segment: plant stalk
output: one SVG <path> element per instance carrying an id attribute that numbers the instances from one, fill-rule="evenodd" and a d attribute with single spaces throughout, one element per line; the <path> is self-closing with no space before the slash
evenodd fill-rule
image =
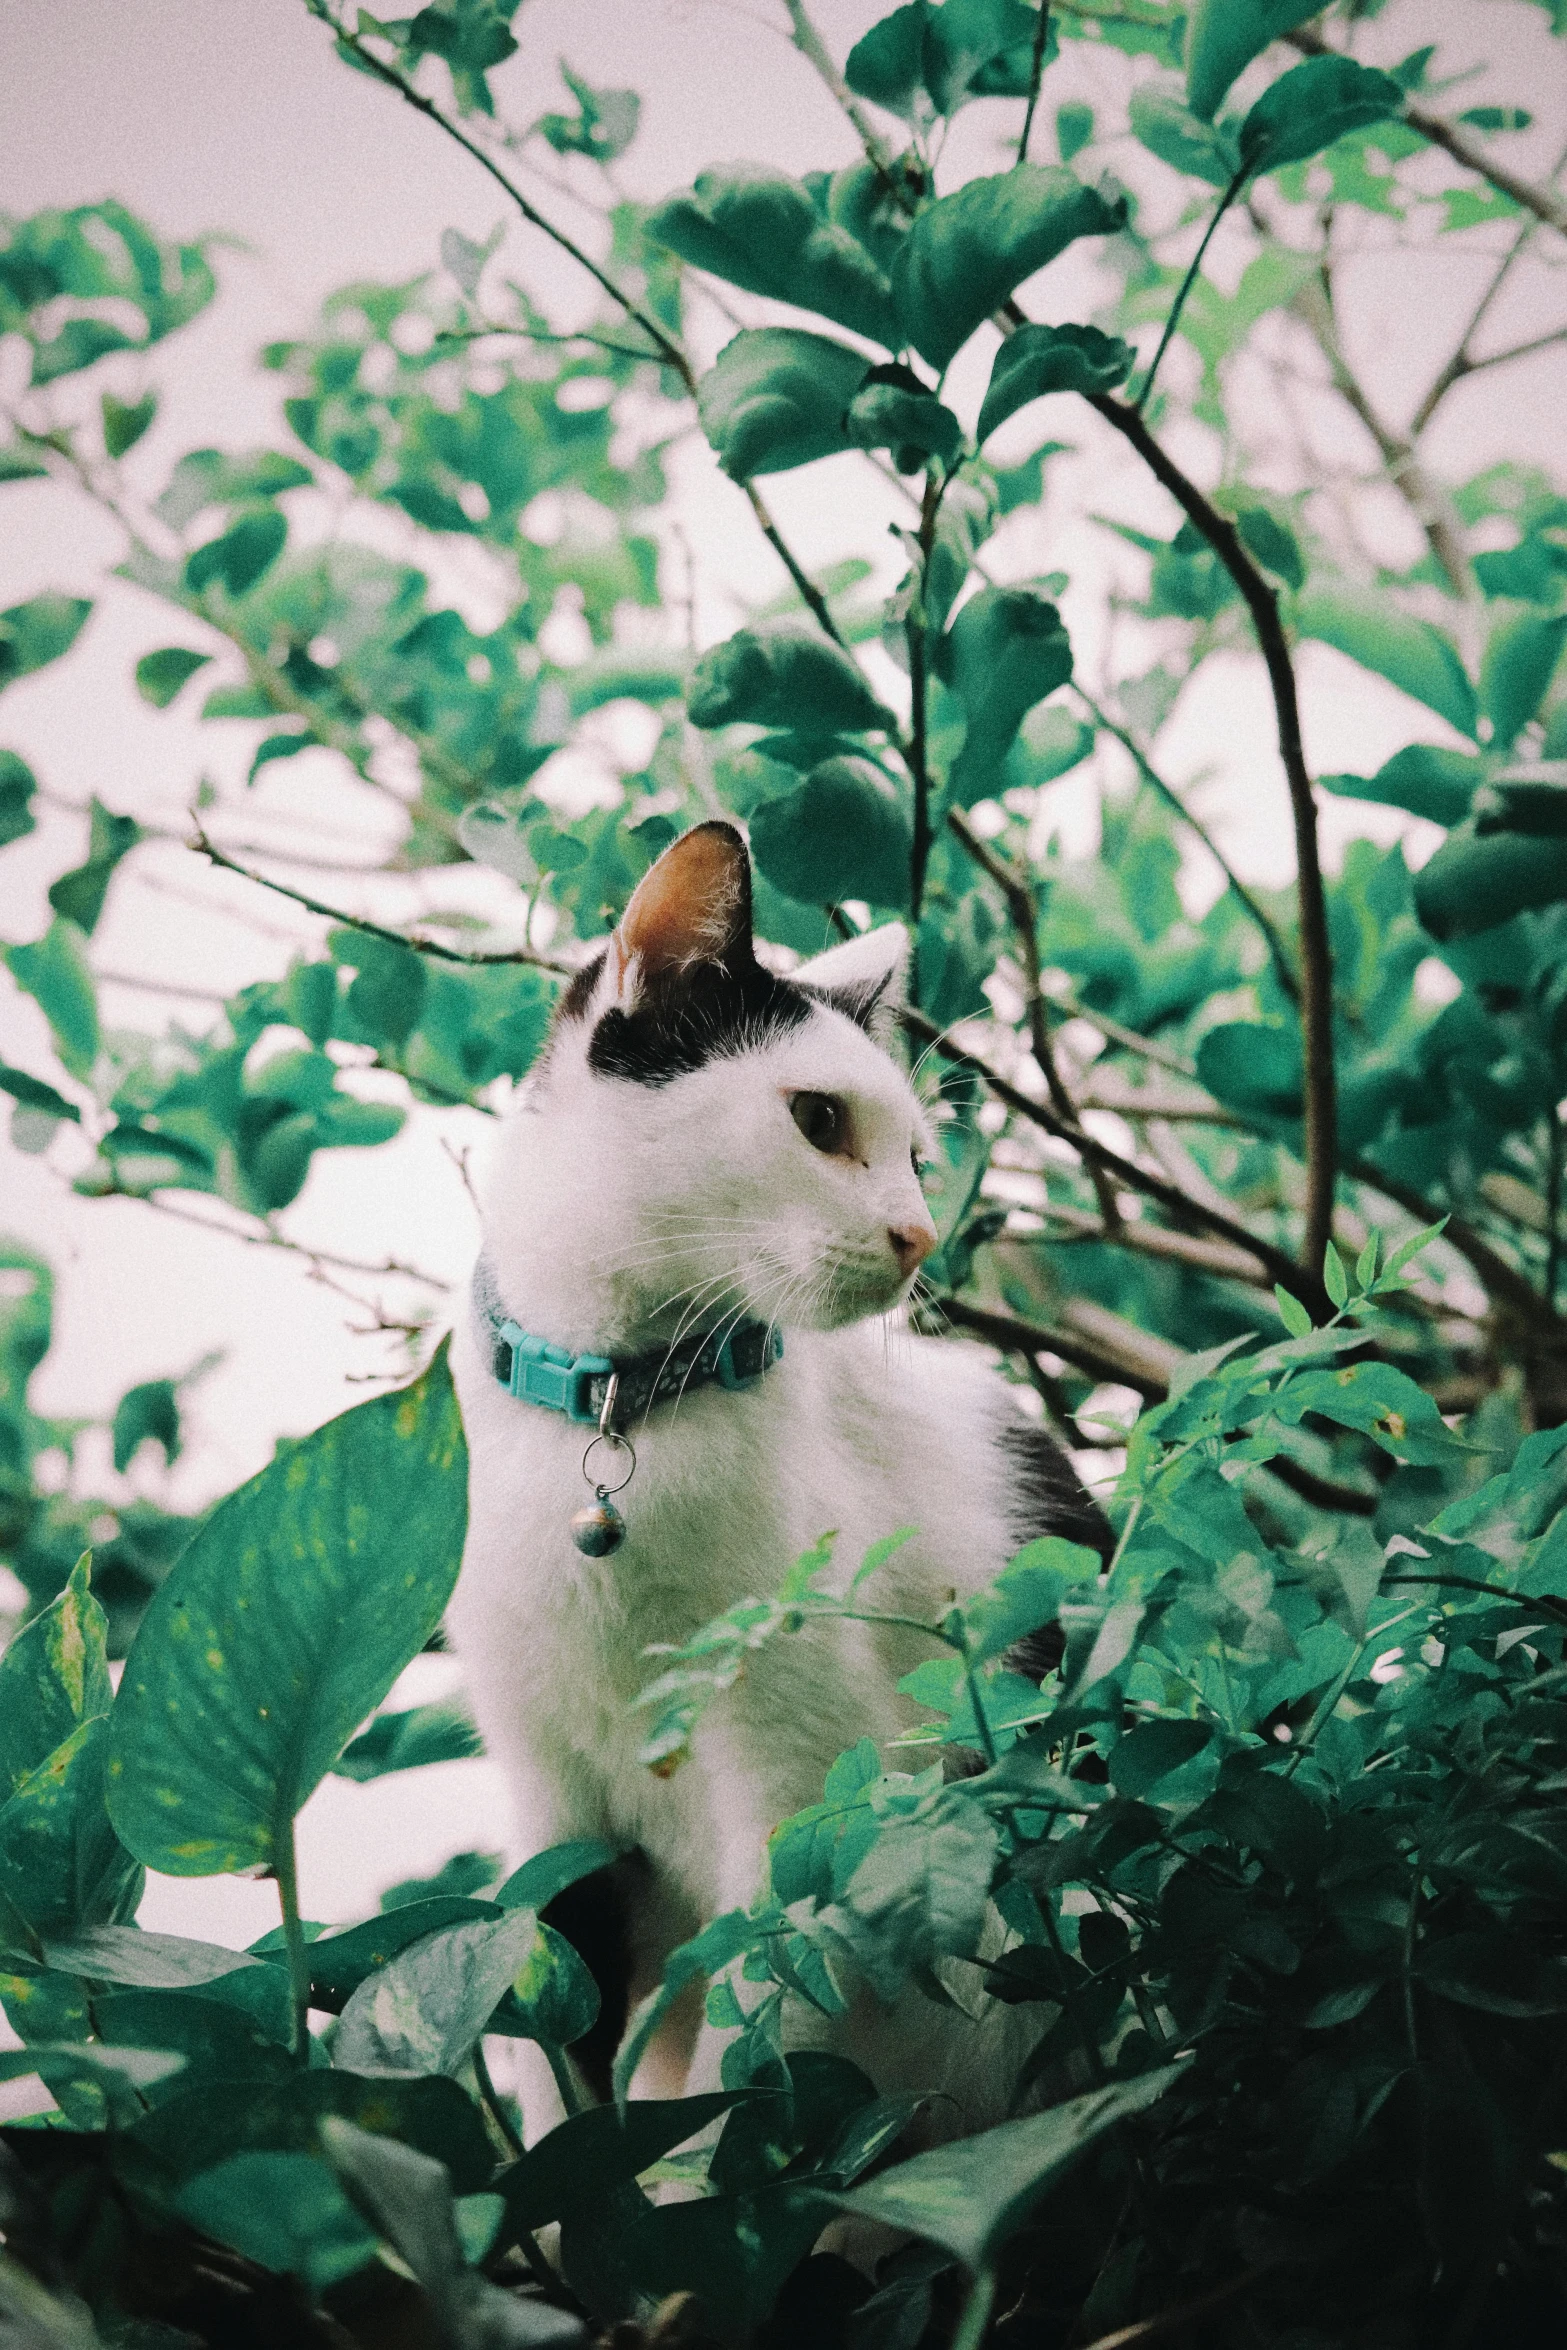
<path id="1" fill-rule="evenodd" d="M 1148 404 L 1159 368 L 1177 329 L 1182 312 L 1212 240 L 1222 220 L 1239 195 L 1250 173 L 1250 164 L 1244 164 L 1234 175 L 1223 193 L 1178 290 L 1141 390 L 1133 404 L 1135 413 L 1141 416 Z"/>
<path id="2" fill-rule="evenodd" d="M 299 1904 L 294 1819 L 290 1816 L 279 1840 L 274 1865 L 287 1953 L 292 2009 L 291 2049 L 301 2066 L 309 2063 L 310 2041 L 308 2020 L 310 1983 L 308 1955 L 302 1928 Z"/>

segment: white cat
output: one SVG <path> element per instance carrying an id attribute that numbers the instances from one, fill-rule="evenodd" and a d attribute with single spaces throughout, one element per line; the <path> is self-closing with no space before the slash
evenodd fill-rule
<path id="1" fill-rule="evenodd" d="M 1015 1411 L 1009 1388 L 975 1348 L 890 1332 L 886 1322 L 936 1238 L 915 1165 L 928 1137 L 916 1092 L 879 1038 L 892 1026 L 907 937 L 895 924 L 846 942 L 781 980 L 754 957 L 747 853 L 737 830 L 709 822 L 677 840 L 641 882 L 607 948 L 571 985 L 544 1060 L 498 1138 L 485 1206 L 479 1309 L 459 1327 L 452 1352 L 471 1458 L 469 1543 L 449 1619 L 485 1742 L 509 1781 L 518 1860 L 565 1838 L 599 1837 L 642 1856 L 618 1872 L 616 1917 L 584 1887 L 551 1912 L 603 1976 L 630 1974 L 583 2063 L 600 2080 L 626 2005 L 657 1980 L 666 1953 L 708 1918 L 755 1897 L 770 1829 L 819 1795 L 832 1758 L 866 1734 L 884 1748 L 920 1716 L 894 1685 L 934 1644 L 849 1623 L 822 1624 L 764 1650 L 704 1719 L 684 1767 L 660 1779 L 636 1759 L 648 1722 L 629 1702 L 652 1676 L 649 1643 L 678 1643 L 737 1599 L 771 1594 L 799 1553 L 834 1528 L 842 1563 L 900 1526 L 919 1529 L 882 1572 L 876 1604 L 926 1617 L 994 1576 L 1022 1541 L 1051 1527 L 1097 1544 L 1105 1530 L 1063 1457 Z M 635 1444 L 636 1471 L 618 1499 L 627 1535 L 611 1555 L 588 1557 L 573 1543 L 572 1516 L 625 1473 L 626 1456 L 604 1445 L 582 1466 L 594 1428 L 507 1390 L 502 1317 L 513 1333 L 616 1363 L 633 1394 L 674 1348 L 671 1393 L 621 1423 Z M 973 2027 L 914 1992 L 890 2018 L 860 1999 L 837 2038 L 883 2088 L 945 2088 L 971 2127 L 999 2111 L 994 2066 L 976 2066 Z M 774 1328 L 787 1338 L 782 1356 L 733 1389 L 689 1369 L 696 1340 L 747 1323 L 754 1369 Z M 716 2049 L 693 2048 L 699 2004 L 638 2079 L 650 2094 L 714 2085 Z M 523 2094 L 530 2139 L 560 2116 L 552 2083 L 530 2065 Z"/>

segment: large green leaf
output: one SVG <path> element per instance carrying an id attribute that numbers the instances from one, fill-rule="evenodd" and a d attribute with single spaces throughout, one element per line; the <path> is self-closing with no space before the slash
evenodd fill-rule
<path id="1" fill-rule="evenodd" d="M 243 513 L 227 530 L 195 550 L 188 559 L 185 568 L 186 585 L 197 594 L 219 582 L 233 599 L 245 595 L 273 565 L 285 545 L 288 527 L 286 517 L 273 505 Z"/>
<path id="2" fill-rule="evenodd" d="M 725 471 L 737 480 L 793 468 L 848 448 L 844 419 L 867 371 L 864 357 L 823 336 L 796 329 L 766 328 L 743 331 L 724 347 L 713 369 L 698 383 L 698 408 L 703 428 Z"/>
<path id="3" fill-rule="evenodd" d="M 1340 796 L 1363 799 L 1399 808 L 1447 827 L 1461 822 L 1484 775 L 1484 765 L 1475 755 L 1417 743 L 1397 752 L 1370 778 L 1343 773 L 1319 776 L 1318 787 Z"/>
<path id="4" fill-rule="evenodd" d="M 64 1591 L 0 1652 L 0 1804 L 84 1722 L 109 1712 L 113 1696 L 106 1659 L 105 1616 L 90 1589 L 90 1556 L 85 1554 L 73 1567 Z"/>
<path id="5" fill-rule="evenodd" d="M 1124 196 L 1088 188 L 1065 168 L 1025 164 L 1005 173 L 976 179 L 920 211 L 900 252 L 893 272 L 893 289 L 902 333 L 929 363 L 942 371 L 974 330 L 1001 305 L 1016 288 L 1080 237 L 1114 232 L 1126 223 L 1127 205 Z"/>
<path id="6" fill-rule="evenodd" d="M 841 755 L 820 763 L 794 792 L 762 804 L 752 812 L 749 824 L 753 854 L 761 874 L 789 897 L 814 905 L 862 898 L 879 907 L 902 906 L 908 898 L 912 834 L 909 816 L 894 786 L 869 759 Z"/>
<path id="7" fill-rule="evenodd" d="M 1519 913 L 1567 899 L 1567 840 L 1508 830 L 1481 834 L 1468 822 L 1454 831 L 1414 878 L 1415 903 L 1422 924 L 1437 939 L 1459 938 L 1496 927 Z"/>
<path id="8" fill-rule="evenodd" d="M 1045 2112 L 1001 2124 L 974 2137 L 922 2154 L 835 2198 L 846 2208 L 942 2244 L 976 2274 L 987 2270 L 1045 2192 L 1103 2132 L 1150 2107 L 1177 2080 L 1177 2069 L 1169 2067 L 1077 2097 Z"/>
<path id="9" fill-rule="evenodd" d="M 87 1927 L 122 1922 L 135 1912 L 142 1885 L 142 1870 L 112 1831 L 104 1800 L 108 1723 L 102 1716 L 85 1721 L 19 1783 L 0 1809 L 0 1942 L 35 1961 L 49 1942 L 69 1939 Z"/>
<path id="10" fill-rule="evenodd" d="M 804 186 L 767 166 L 738 165 L 699 175 L 691 195 L 668 199 L 647 217 L 646 235 L 687 261 L 745 289 L 812 310 L 889 348 L 900 340 L 888 280 L 859 241 L 820 213 Z"/>
<path id="11" fill-rule="evenodd" d="M 1481 706 L 1491 725 L 1492 746 L 1506 751 L 1526 724 L 1536 716 L 1553 679 L 1567 635 L 1567 616 L 1543 617 L 1525 612 L 1503 619 L 1491 632 L 1482 663 L 1480 681 Z"/>
<path id="12" fill-rule="evenodd" d="M 188 2181 L 176 2196 L 176 2209 L 201 2232 L 270 2270 L 300 2278 L 314 2295 L 338 2283 L 376 2259 L 377 2235 L 350 2202 L 325 2162 L 304 2152 L 247 2151 L 234 2155 Z"/>
<path id="13" fill-rule="evenodd" d="M 1132 91 L 1128 110 L 1131 130 L 1144 146 L 1173 168 L 1220 188 L 1228 186 L 1238 170 L 1240 160 L 1232 120 L 1219 128 L 1199 119 L 1181 100 L 1174 87 L 1158 82 L 1143 82 Z"/>
<path id="14" fill-rule="evenodd" d="M 291 1445 L 207 1520 L 149 1607 L 127 1663 L 115 1710 L 111 1781 L 112 1816 L 131 1849 L 168 1874 L 195 1875 L 273 1865 L 287 1843 L 293 1816 L 438 1623 L 456 1578 L 466 1523 L 466 1449 L 444 1350 L 414 1386 L 371 1400 Z"/>
<path id="15" fill-rule="evenodd" d="M 56 879 L 48 889 L 48 901 L 57 914 L 75 923 L 85 935 L 91 935 L 100 916 L 114 871 L 122 859 L 144 837 L 140 825 L 131 817 L 114 814 L 94 795 L 90 803 L 90 832 L 88 856 L 84 864 Z"/>
<path id="16" fill-rule="evenodd" d="M 1228 89 L 1248 63 L 1273 41 L 1319 11 L 1320 0 L 1195 0 L 1188 23 L 1186 59 L 1189 102 L 1196 116 L 1210 121 Z"/>
<path id="17" fill-rule="evenodd" d="M 83 950 L 83 935 L 74 923 L 58 915 L 41 940 L 4 948 L 4 959 L 16 983 L 37 1001 L 49 1023 L 60 1057 L 72 1074 L 84 1080 L 89 1077 L 98 1052 L 99 1032 L 96 996 L 92 975 Z"/>
<path id="18" fill-rule="evenodd" d="M 1034 399 L 1053 392 L 1104 393 L 1125 381 L 1136 357 L 1128 343 L 1090 326 L 1058 326 L 1030 325 L 1021 328 L 1003 342 L 997 353 L 979 419 L 976 438 L 982 443 L 1002 422 Z"/>
<path id="19" fill-rule="evenodd" d="M 242 2098 L 214 2097 L 210 2083 L 184 2088 L 137 2124 L 131 2135 L 134 2149 L 149 2158 L 164 2179 L 179 2183 L 243 2150 L 314 2153 L 321 2119 L 333 2114 L 411 2144 L 446 2164 L 459 2193 L 480 2191 L 488 2185 L 495 2166 L 494 2152 L 477 2105 L 457 2083 L 443 2076 L 354 2075 L 343 2069 L 311 2069 L 273 2086 L 249 2087 Z"/>
<path id="20" fill-rule="evenodd" d="M 937 669 L 960 700 L 968 720 L 967 733 L 948 782 L 952 799 L 962 807 L 1001 790 L 1001 767 L 1027 711 L 1072 676 L 1072 651 L 1056 606 L 1032 588 L 986 586 L 961 608 L 938 649 Z"/>
<path id="21" fill-rule="evenodd" d="M 937 113 L 950 116 L 971 96 L 1022 96 L 1028 89 L 1038 16 L 1021 0 L 915 0 L 874 25 L 849 52 L 844 71 L 850 89 L 910 119 L 926 97 Z"/>
<path id="22" fill-rule="evenodd" d="M 533 1912 L 520 1910 L 493 1917 L 469 1920 L 421 1937 L 367 1976 L 344 2005 L 334 2044 L 334 2060 L 351 2073 L 456 2073 L 465 2062 L 513 1979 L 533 1956 L 542 1931 Z"/>
<path id="23" fill-rule="evenodd" d="M 1345 57 L 1321 57 L 1305 60 L 1271 85 L 1246 115 L 1237 137 L 1240 155 L 1254 173 L 1270 171 L 1317 154 L 1349 132 L 1399 113 L 1404 99 L 1400 85 L 1388 75 L 1361 66 Z"/>
<path id="24" fill-rule="evenodd" d="M 61 658 L 74 643 L 93 607 L 90 600 L 48 592 L 0 612 L 0 688 Z"/>
<path id="25" fill-rule="evenodd" d="M 744 629 L 707 652 L 698 663 L 689 688 L 688 710 L 693 725 L 709 729 L 740 722 L 810 733 L 852 733 L 893 728 L 896 724 L 850 657 L 807 623 L 779 622 L 762 629 Z"/>
<path id="26" fill-rule="evenodd" d="M 900 473 L 917 471 L 933 456 L 950 471 L 963 445 L 963 431 L 957 416 L 930 393 L 913 371 L 899 361 L 871 369 L 850 404 L 845 421 L 846 436 L 854 445 L 869 449 L 888 448 Z"/>
<path id="27" fill-rule="evenodd" d="M 1474 736 L 1479 718 L 1475 692 L 1452 641 L 1438 629 L 1371 591 L 1347 586 L 1313 584 L 1297 599 L 1296 622 L 1301 634 L 1328 643 L 1439 713 L 1459 731 Z"/>

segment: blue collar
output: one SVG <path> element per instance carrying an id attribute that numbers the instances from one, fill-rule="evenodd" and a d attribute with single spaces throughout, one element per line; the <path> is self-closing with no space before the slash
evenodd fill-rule
<path id="1" fill-rule="evenodd" d="M 784 1338 L 774 1326 L 748 1320 L 726 1326 L 721 1333 L 696 1334 L 667 1349 L 620 1359 L 571 1351 L 526 1333 L 505 1311 L 491 1267 L 482 1255 L 473 1274 L 472 1303 L 494 1379 L 512 1396 L 554 1411 L 581 1425 L 600 1424 L 611 1380 L 616 1380 L 614 1419 L 621 1427 L 634 1422 L 661 1401 L 708 1383 L 732 1391 L 748 1388 L 783 1356 Z"/>

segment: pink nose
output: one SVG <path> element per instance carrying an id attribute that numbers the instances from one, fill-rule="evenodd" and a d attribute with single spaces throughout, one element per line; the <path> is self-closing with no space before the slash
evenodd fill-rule
<path id="1" fill-rule="evenodd" d="M 927 1225 L 918 1227 L 888 1228 L 888 1238 L 902 1276 L 908 1278 L 933 1250 L 936 1244 L 935 1230 Z"/>

